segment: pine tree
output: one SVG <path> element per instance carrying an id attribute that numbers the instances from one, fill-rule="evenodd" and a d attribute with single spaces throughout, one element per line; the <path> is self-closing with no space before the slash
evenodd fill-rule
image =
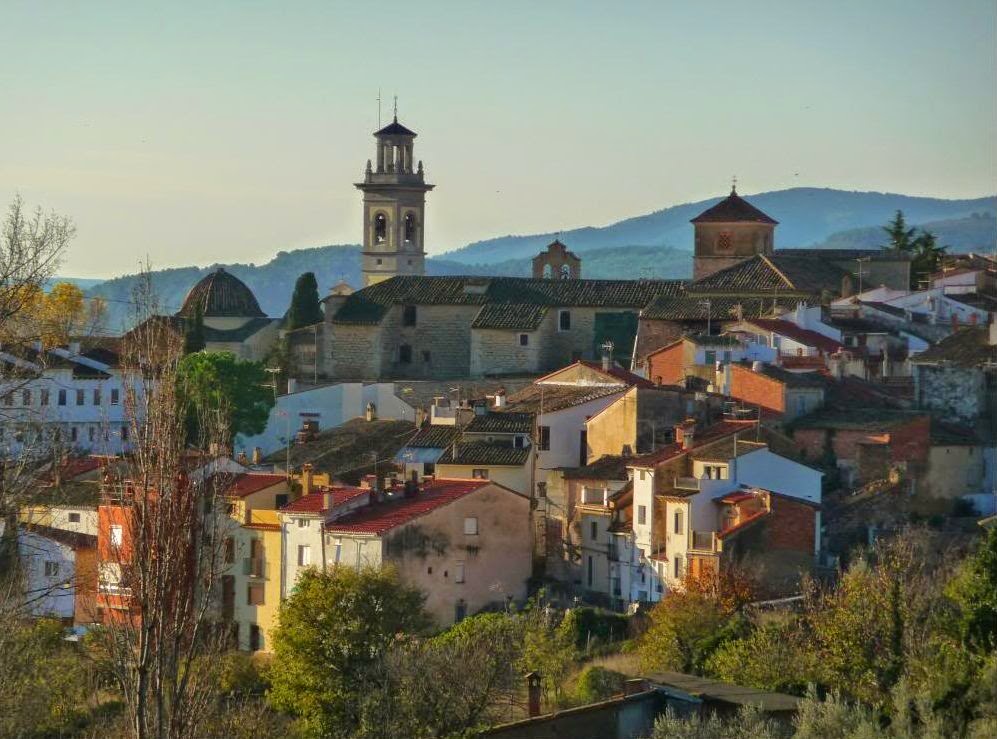
<path id="1" fill-rule="evenodd" d="M 917 288 L 920 280 L 930 278 L 931 275 L 939 270 L 942 260 L 949 246 L 938 246 L 935 234 L 922 230 L 920 234 L 915 238 L 912 245 L 913 257 L 911 267 L 911 288 Z"/>
<path id="2" fill-rule="evenodd" d="M 305 272 L 296 281 L 287 316 L 287 329 L 292 330 L 318 323 L 323 320 L 323 315 L 320 307 L 317 282 L 313 272 Z"/>
<path id="3" fill-rule="evenodd" d="M 189 354 L 202 351 L 205 347 L 203 312 L 199 305 L 196 310 L 193 318 L 185 322 L 184 345 L 184 353 Z"/>
<path id="4" fill-rule="evenodd" d="M 908 252 L 913 251 L 915 227 L 908 228 L 901 210 L 897 210 L 894 218 L 888 225 L 883 227 L 883 229 L 889 237 L 889 242 L 885 248 L 897 250 L 903 252 Z"/>

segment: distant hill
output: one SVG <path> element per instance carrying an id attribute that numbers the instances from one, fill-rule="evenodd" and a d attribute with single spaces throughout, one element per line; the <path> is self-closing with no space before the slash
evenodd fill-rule
<path id="1" fill-rule="evenodd" d="M 820 248 L 875 247 L 883 243 L 881 227 L 901 208 L 910 224 L 921 225 L 938 234 L 940 243 L 951 245 L 953 251 L 990 250 L 997 239 L 997 197 L 964 200 L 947 200 L 890 194 L 805 188 L 750 195 L 750 201 L 781 222 L 776 234 L 776 247 L 813 246 Z M 586 228 L 560 233 L 560 238 L 574 251 L 583 256 L 582 273 L 588 278 L 688 278 L 692 270 L 692 228 L 688 221 L 720 198 L 673 207 L 599 228 Z M 153 283 L 166 312 L 176 312 L 190 287 L 210 271 L 221 265 L 247 283 L 268 315 L 281 316 L 286 310 L 296 278 L 304 271 L 315 271 L 321 294 L 341 280 L 360 286 L 360 245 L 332 245 L 280 252 L 267 264 L 231 264 L 169 269 L 153 272 Z M 437 275 L 477 274 L 482 275 L 529 276 L 531 258 L 557 236 L 550 233 L 525 236 L 509 236 L 472 243 L 461 249 L 427 259 L 427 273 Z M 129 326 L 129 303 L 136 276 L 128 275 L 98 283 L 87 291 L 108 301 L 108 330 L 119 331 Z"/>
<path id="2" fill-rule="evenodd" d="M 949 200 L 884 193 L 812 188 L 794 188 L 745 196 L 755 205 L 780 222 L 776 235 L 776 248 L 805 247 L 819 244 L 838 232 L 848 229 L 877 226 L 889 220 L 898 209 L 903 211 L 908 221 L 915 224 L 970 216 L 974 213 L 997 213 L 997 196 L 963 200 Z M 680 249 L 691 251 L 693 230 L 688 221 L 723 198 L 719 197 L 708 200 L 678 205 L 602 227 L 589 227 L 561 232 L 559 238 L 577 253 L 597 248 L 668 245 Z M 439 256 L 449 261 L 484 264 L 531 256 L 558 235 L 551 233 L 500 237 L 477 242 Z"/>
<path id="3" fill-rule="evenodd" d="M 991 212 L 983 212 L 965 217 L 919 223 L 918 227 L 935 234 L 938 238 L 939 245 L 949 246 L 952 253 L 979 252 L 992 252 L 997 244 L 997 216 Z M 822 248 L 873 248 L 883 245 L 884 235 L 881 225 L 844 230 L 831 235 L 823 242 L 816 246 Z"/>

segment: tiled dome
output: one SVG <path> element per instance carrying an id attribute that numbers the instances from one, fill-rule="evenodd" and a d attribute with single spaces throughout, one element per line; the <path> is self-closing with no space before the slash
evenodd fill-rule
<path id="1" fill-rule="evenodd" d="M 200 306 L 203 317 L 265 317 L 253 293 L 241 280 L 227 272 L 221 267 L 196 283 L 188 293 L 177 315 L 192 319 Z"/>

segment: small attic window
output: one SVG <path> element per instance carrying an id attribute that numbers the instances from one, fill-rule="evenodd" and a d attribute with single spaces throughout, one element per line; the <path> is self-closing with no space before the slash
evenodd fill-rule
<path id="1" fill-rule="evenodd" d="M 409 327 L 416 326 L 417 320 L 417 309 L 415 305 L 406 305 L 403 309 L 402 324 Z"/>

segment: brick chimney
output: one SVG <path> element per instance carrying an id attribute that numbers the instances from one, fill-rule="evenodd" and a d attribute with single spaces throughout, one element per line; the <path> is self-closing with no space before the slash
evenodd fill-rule
<path id="1" fill-rule="evenodd" d="M 675 437 L 676 443 L 681 444 L 683 449 L 689 449 L 693 446 L 696 427 L 696 419 L 688 418 L 674 427 Z"/>
<path id="2" fill-rule="evenodd" d="M 494 407 L 499 408 L 506 406 L 506 391 L 504 387 L 497 388 L 494 398 Z"/>
<path id="3" fill-rule="evenodd" d="M 325 491 L 323 494 L 323 510 L 328 511 L 332 509 L 333 505 L 333 494 L 329 491 Z"/>
<path id="4" fill-rule="evenodd" d="M 992 317 L 988 327 L 988 344 L 991 346 L 997 346 L 997 317 Z"/>
<path id="5" fill-rule="evenodd" d="M 313 465 L 309 463 L 302 464 L 301 475 L 302 495 L 308 495 L 312 492 L 313 484 Z"/>
<path id="6" fill-rule="evenodd" d="M 527 685 L 528 689 L 528 716 L 532 718 L 540 715 L 541 701 L 541 678 L 540 674 L 534 671 L 526 674 Z"/>

